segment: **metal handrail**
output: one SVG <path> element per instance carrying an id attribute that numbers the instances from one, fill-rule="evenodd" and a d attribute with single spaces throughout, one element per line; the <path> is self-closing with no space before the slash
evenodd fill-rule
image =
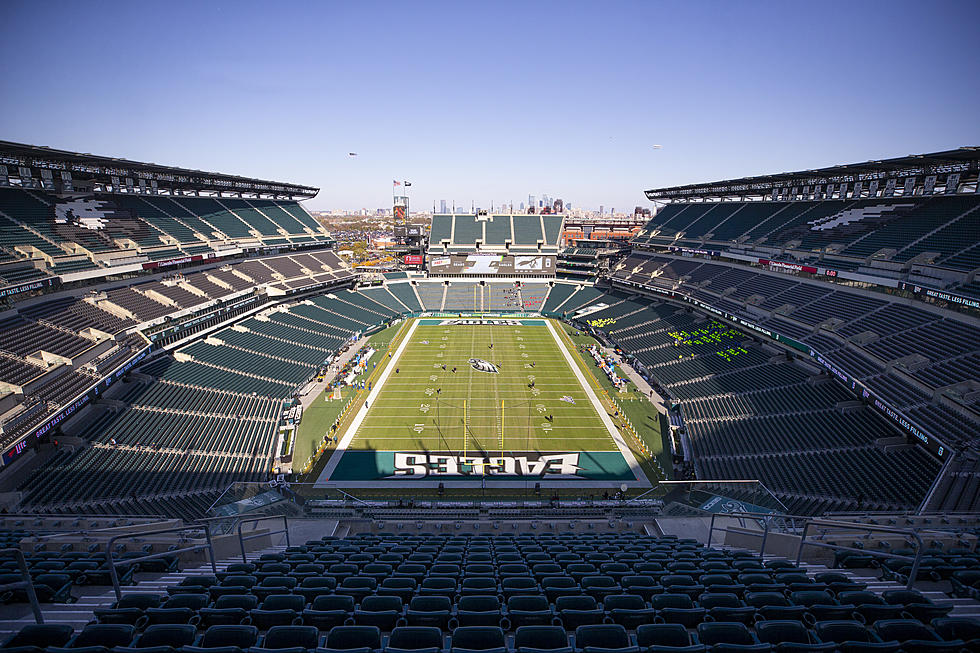
<path id="1" fill-rule="evenodd" d="M 804 546 L 809 546 L 831 549 L 837 551 L 850 551 L 863 554 L 909 561 L 913 563 L 909 574 L 906 588 L 911 589 L 916 579 L 924 549 L 923 539 L 915 530 L 875 525 L 843 522 L 818 519 L 809 519 L 804 525 L 797 553 L 796 564 L 800 562 Z M 844 529 L 879 532 L 910 536 L 914 539 L 917 545 L 914 557 L 887 552 L 862 549 L 840 545 L 811 541 L 807 542 L 806 537 L 811 526 L 823 526 Z"/>
<path id="2" fill-rule="evenodd" d="M 286 544 L 288 548 L 290 545 L 288 526 L 288 520 L 287 515 L 279 515 L 263 516 L 245 519 L 239 522 L 237 528 L 238 536 L 243 563 L 247 561 L 244 541 L 277 534 L 285 534 Z M 283 530 L 269 531 L 262 533 L 243 537 L 242 528 L 246 521 L 256 523 L 281 518 L 283 521 Z"/>
<path id="3" fill-rule="evenodd" d="M 217 574 L 216 562 L 211 534 L 210 524 L 205 524 L 189 527 L 180 527 L 144 532 L 122 534 L 111 538 L 106 542 L 108 568 L 117 600 L 122 598 L 121 588 L 116 568 L 116 564 L 135 564 L 143 561 L 173 556 L 181 553 L 202 550 L 208 550 L 212 571 Z M 116 540 L 137 538 L 159 534 L 184 532 L 201 530 L 199 529 L 204 528 L 207 543 L 185 547 L 155 554 L 150 554 L 136 558 L 130 558 L 116 563 L 112 545 Z"/>
<path id="4" fill-rule="evenodd" d="M 142 514 L 125 515 L 105 513 L 83 513 L 79 514 L 53 513 L 5 513 L 0 516 L 0 520 L 15 519 L 19 518 L 28 519 L 52 518 L 71 519 L 100 519 L 104 518 L 125 519 L 166 519 L 164 515 Z"/>
<path id="5" fill-rule="evenodd" d="M 366 505 L 371 505 L 366 501 L 359 498 L 339 488 L 332 488 L 344 496 L 356 502 Z"/>
<path id="6" fill-rule="evenodd" d="M 18 563 L 23 580 L 15 583 L 9 583 L 4 585 L 0 585 L 0 591 L 18 589 L 22 587 L 25 589 L 37 624 L 44 624 L 43 616 L 24 554 L 19 548 L 6 548 L 0 550 L 0 555 L 10 553 L 14 553 Z"/>
<path id="7" fill-rule="evenodd" d="M 106 531 L 114 531 L 123 528 L 136 528 L 150 524 L 126 524 L 128 525 L 109 526 L 92 529 L 68 530 L 48 529 L 44 529 L 41 534 L 32 533 L 29 537 L 35 540 L 43 540 L 47 541 L 51 538 L 61 538 L 69 536 L 79 536 L 96 537 Z M 166 517 L 162 517 L 157 521 L 168 521 Z"/>
<path id="8" fill-rule="evenodd" d="M 760 555 L 764 555 L 767 542 L 771 527 L 772 522 L 774 518 L 787 519 L 793 520 L 798 519 L 806 520 L 811 518 L 810 516 L 794 515 L 789 515 L 778 513 L 733 512 L 729 513 L 712 513 L 707 541 L 708 545 L 710 546 L 715 528 L 715 524 L 716 518 L 723 518 L 738 519 L 744 522 L 745 519 L 749 519 L 763 521 L 763 531 L 761 535 L 750 531 L 741 531 L 740 534 L 762 538 L 760 549 Z M 727 533 L 730 529 L 718 527 L 718 531 Z"/>

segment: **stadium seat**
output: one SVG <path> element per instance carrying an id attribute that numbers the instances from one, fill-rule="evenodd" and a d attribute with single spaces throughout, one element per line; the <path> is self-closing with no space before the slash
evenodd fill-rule
<path id="1" fill-rule="evenodd" d="M 805 624 L 799 621 L 787 620 L 763 620 L 755 624 L 755 631 L 760 642 L 772 645 L 774 650 L 782 652 L 801 651 L 819 651 L 832 652 L 835 648 L 835 643 L 816 643 Z"/>
<path id="2" fill-rule="evenodd" d="M 86 626 L 68 642 L 67 648 L 76 649 L 90 647 L 103 647 L 107 649 L 114 647 L 125 647 L 130 645 L 134 638 L 135 632 L 134 626 L 129 624 L 91 624 Z"/>
<path id="3" fill-rule="evenodd" d="M 344 625 L 353 618 L 355 603 L 353 597 L 345 595 L 319 595 L 313 601 L 309 608 L 304 609 L 302 616 L 303 624 L 316 627 L 322 631 L 327 631 L 333 628 Z"/>
<path id="4" fill-rule="evenodd" d="M 298 625 L 282 625 L 270 628 L 263 638 L 260 648 L 253 647 L 250 649 L 251 653 L 257 653 L 274 650 L 279 651 L 287 650 L 295 652 L 314 650 L 317 646 L 320 638 L 318 629 L 312 626 Z"/>
<path id="5" fill-rule="evenodd" d="M 456 618 L 459 626 L 500 626 L 502 616 L 500 600 L 497 596 L 472 595 L 470 596 L 461 596 L 456 605 Z"/>
<path id="6" fill-rule="evenodd" d="M 201 575 L 192 575 L 186 576 L 179 582 L 175 585 L 167 588 L 168 593 L 172 595 L 180 593 L 200 593 L 219 583 L 217 576 Z"/>
<path id="7" fill-rule="evenodd" d="M 892 605 L 887 603 L 878 595 L 868 591 L 843 591 L 838 594 L 838 599 L 843 603 L 854 606 L 854 612 L 859 613 L 866 623 L 872 624 L 880 619 L 899 619 L 906 615 L 904 605 Z"/>
<path id="8" fill-rule="evenodd" d="M 680 624 L 690 628 L 694 628 L 705 619 L 706 612 L 704 608 L 695 606 L 693 601 L 689 595 L 665 593 L 653 596 L 651 602 L 658 615 L 666 624 Z"/>
<path id="9" fill-rule="evenodd" d="M 540 587 L 550 602 L 554 603 L 559 598 L 563 596 L 570 596 L 582 594 L 581 589 L 575 580 L 569 577 L 561 576 L 555 577 L 547 577 L 540 580 Z"/>
<path id="10" fill-rule="evenodd" d="M 703 622 L 696 627 L 699 640 L 704 644 L 710 646 L 712 651 L 768 651 L 772 648 L 769 644 L 759 642 L 744 624 L 736 622 Z"/>
<path id="11" fill-rule="evenodd" d="M 865 651 L 897 651 L 901 648 L 897 641 L 884 642 L 873 632 L 857 621 L 849 620 L 834 620 L 830 621 L 818 621 L 814 626 L 815 635 L 819 642 L 834 642 L 843 653 L 857 653 Z"/>
<path id="12" fill-rule="evenodd" d="M 512 577 L 501 580 L 501 591 L 506 600 L 517 595 L 537 594 L 539 590 L 538 584 L 533 578 L 525 577 Z"/>
<path id="13" fill-rule="evenodd" d="M 453 597 L 457 592 L 457 585 L 455 580 L 451 578 L 427 577 L 423 581 L 419 591 L 421 595 L 440 596 Z"/>
<path id="14" fill-rule="evenodd" d="M 610 576 L 596 575 L 584 576 L 580 581 L 583 593 L 594 597 L 597 601 L 601 601 L 607 596 L 614 594 L 621 593 L 622 589 L 615 579 Z"/>
<path id="15" fill-rule="evenodd" d="M 980 650 L 980 619 L 960 617 L 944 617 L 931 620 L 931 625 L 936 632 L 944 641 L 959 640 L 964 641 L 968 648 Z"/>
<path id="16" fill-rule="evenodd" d="M 655 594 L 659 594 L 663 592 L 663 587 L 657 583 L 653 577 L 648 575 L 628 575 L 622 577 L 620 581 L 624 593 L 639 595 L 646 601 L 650 601 Z"/>
<path id="17" fill-rule="evenodd" d="M 639 648 L 633 645 L 625 628 L 618 624 L 600 624 L 596 625 L 580 625 L 575 630 L 575 650 L 584 653 L 639 653 Z"/>
<path id="18" fill-rule="evenodd" d="M 496 594 L 499 589 L 495 578 L 475 577 L 463 578 L 459 588 L 460 595 L 481 595 Z"/>
<path id="19" fill-rule="evenodd" d="M 688 630 L 682 624 L 645 624 L 637 627 L 636 632 L 636 643 L 641 650 L 650 653 L 703 653 L 707 650 L 704 645 L 692 643 Z"/>
<path id="20" fill-rule="evenodd" d="M 330 653 L 338 651 L 366 653 L 370 651 L 375 651 L 381 647 L 381 637 L 380 630 L 374 626 L 364 626 L 350 625 L 332 628 L 327 634 L 324 651 Z"/>
<path id="21" fill-rule="evenodd" d="M 251 623 L 263 631 L 267 630 L 275 626 L 283 626 L 301 623 L 301 614 L 306 606 L 303 596 L 292 594 L 273 594 L 265 597 L 259 607 L 249 612 Z"/>
<path id="22" fill-rule="evenodd" d="M 250 611 L 258 607 L 258 599 L 252 594 L 226 594 L 218 597 L 214 602 L 213 607 L 207 607 L 199 609 L 200 622 L 199 626 L 205 629 L 220 625 L 237 625 L 243 623 Z"/>
<path id="23" fill-rule="evenodd" d="M 924 653 L 932 651 L 958 651 L 965 647 L 966 643 L 961 640 L 944 641 L 935 631 L 916 620 L 908 619 L 899 619 L 895 620 L 879 620 L 874 624 L 873 629 L 882 641 L 899 641 L 902 651 L 909 653 Z"/>
<path id="24" fill-rule="evenodd" d="M 805 606 L 808 612 L 814 616 L 817 621 L 842 620 L 850 619 L 856 607 L 852 605 L 841 605 L 829 592 L 821 590 L 809 590 L 805 591 L 794 591 L 790 593 L 790 599 L 796 606 Z"/>
<path id="25" fill-rule="evenodd" d="M 825 584 L 830 590 L 837 594 L 850 591 L 861 591 L 867 589 L 867 584 L 856 582 L 843 573 L 830 571 L 815 574 L 814 578 L 817 583 Z"/>
<path id="26" fill-rule="evenodd" d="M 507 614 L 512 628 L 518 629 L 527 626 L 550 626 L 554 619 L 554 613 L 546 597 L 539 595 L 517 595 L 507 599 Z"/>
<path id="27" fill-rule="evenodd" d="M 415 579 L 407 577 L 390 577 L 383 580 L 377 591 L 378 595 L 388 595 L 400 597 L 403 603 L 409 602 L 416 592 L 418 584 Z"/>
<path id="28" fill-rule="evenodd" d="M 109 608 L 94 610 L 94 616 L 99 623 L 121 623 L 135 625 L 143 616 L 146 609 L 159 607 L 161 603 L 161 596 L 153 594 L 126 594 Z"/>
<path id="29" fill-rule="evenodd" d="M 582 625 L 591 625 L 603 623 L 605 615 L 594 597 L 585 595 L 577 596 L 559 596 L 555 602 L 555 610 L 566 630 L 573 630 Z"/>
<path id="30" fill-rule="evenodd" d="M 374 593 L 377 588 L 377 580 L 371 577 L 359 576 L 351 576 L 344 579 L 340 584 L 335 591 L 337 595 L 347 595 L 352 597 L 358 602 L 367 596 Z"/>
<path id="31" fill-rule="evenodd" d="M 388 653 L 437 653 L 443 649 L 444 645 L 443 633 L 439 628 L 423 626 L 399 626 L 392 631 L 384 650 Z"/>
<path id="32" fill-rule="evenodd" d="M 515 633 L 514 646 L 516 653 L 572 653 L 573 649 L 569 644 L 568 636 L 563 628 L 559 626 L 543 625 L 525 625 L 517 628 Z"/>
<path id="33" fill-rule="evenodd" d="M 118 646 L 113 649 L 115 653 L 124 653 L 139 650 L 144 652 L 148 649 L 152 649 L 157 653 L 171 653 L 176 649 L 193 644 L 197 635 L 197 629 L 194 625 L 186 624 L 160 624 L 148 626 L 129 647 Z"/>
<path id="34" fill-rule="evenodd" d="M 216 625 L 207 628 L 195 646 L 185 646 L 180 649 L 185 653 L 201 653 L 206 650 L 221 649 L 222 653 L 226 651 L 245 650 L 256 645 L 258 638 L 258 629 L 251 625 Z"/>
<path id="35" fill-rule="evenodd" d="M 207 594 L 177 594 L 171 596 L 158 607 L 151 607 L 146 609 L 141 619 L 136 626 L 141 629 L 149 625 L 164 624 L 197 624 L 200 620 L 199 611 L 207 606 L 210 600 Z"/>
<path id="36" fill-rule="evenodd" d="M 887 604 L 904 606 L 904 610 L 923 623 L 927 623 L 932 619 L 947 616 L 952 609 L 952 605 L 941 606 L 936 604 L 916 590 L 887 590 L 882 593 L 882 597 Z"/>
<path id="37" fill-rule="evenodd" d="M 486 653 L 507 653 L 506 642 L 503 630 L 499 627 L 483 626 L 471 626 L 467 627 L 459 627 L 453 630 L 451 637 L 451 653 L 467 653 L 471 651 L 482 651 Z"/>
<path id="38" fill-rule="evenodd" d="M 746 592 L 745 597 L 745 603 L 754 608 L 763 619 L 784 620 L 808 620 L 812 623 L 815 619 L 808 613 L 806 605 L 794 605 L 782 592 Z"/>
<path id="39" fill-rule="evenodd" d="M 402 619 L 404 608 L 401 598 L 397 596 L 385 596 L 376 595 L 364 597 L 354 612 L 354 621 L 356 625 L 377 626 L 382 632 L 390 632 Z"/>
<path id="40" fill-rule="evenodd" d="M 714 620 L 728 622 L 735 621 L 750 625 L 755 621 L 756 611 L 754 607 L 745 605 L 736 594 L 724 592 L 706 592 L 700 596 L 698 602 L 701 607 L 707 610 L 708 615 Z"/>
<path id="41" fill-rule="evenodd" d="M 424 626 L 437 627 L 441 629 L 447 629 L 454 605 L 448 596 L 415 596 L 410 602 L 406 614 L 406 620 L 409 626 Z"/>
<path id="42" fill-rule="evenodd" d="M 71 626 L 66 624 L 29 624 L 24 626 L 16 633 L 7 638 L 2 645 L 2 649 L 21 649 L 23 653 L 28 653 L 29 650 L 39 650 L 48 647 L 64 647 L 73 635 L 73 630 Z"/>
<path id="43" fill-rule="evenodd" d="M 641 596 L 628 594 L 607 595 L 603 602 L 603 608 L 606 614 L 614 623 L 619 624 L 630 630 L 634 630 L 638 625 L 654 622 L 656 611 L 652 608 L 648 607 Z"/>
<path id="44" fill-rule="evenodd" d="M 665 592 L 670 593 L 683 593 L 695 599 L 706 590 L 704 586 L 697 583 L 691 575 L 673 574 L 666 574 L 660 580 Z"/>

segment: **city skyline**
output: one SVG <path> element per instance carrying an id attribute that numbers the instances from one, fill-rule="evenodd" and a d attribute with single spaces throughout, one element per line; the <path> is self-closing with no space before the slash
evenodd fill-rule
<path id="1" fill-rule="evenodd" d="M 32 3 L 17 0 L 0 4 L 0 51 L 7 66 L 1 78 L 3 139 L 110 156 L 318 186 L 321 191 L 308 208 L 380 206 L 389 201 L 390 180 L 410 180 L 414 210 L 444 198 L 486 198 L 478 203 L 527 201 L 518 188 L 539 188 L 583 206 L 652 207 L 641 192 L 648 188 L 812 168 L 980 144 L 980 127 L 973 114 L 980 88 L 968 73 L 980 59 L 980 42 L 973 32 L 980 19 L 980 3 L 894 1 L 885 12 L 876 4 L 831 2 L 820 7 L 772 2 L 617 3 L 422 3 L 405 12 L 400 4 L 265 3 L 244 1 L 233 5 L 179 1 L 162 5 L 108 1 L 95 6 L 68 2 Z M 81 34 L 112 33 L 112 38 L 85 40 L 86 59 L 116 62 L 122 52 L 134 58 L 89 75 L 73 72 Z M 886 62 L 854 60 L 856 43 L 863 52 L 888 52 Z M 920 55 L 922 51 L 940 51 L 948 65 Z M 543 36 L 515 26 L 540 25 Z"/>

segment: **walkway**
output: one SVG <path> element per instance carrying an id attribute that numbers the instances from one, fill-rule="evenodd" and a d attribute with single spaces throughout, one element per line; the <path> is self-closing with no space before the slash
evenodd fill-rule
<path id="1" fill-rule="evenodd" d="M 650 400 L 661 414 L 667 414 L 667 409 L 664 400 L 639 373 L 621 358 L 615 351 L 615 349 L 608 347 L 603 347 L 603 352 L 607 355 L 612 356 L 627 378 L 636 385 L 639 391 Z"/>

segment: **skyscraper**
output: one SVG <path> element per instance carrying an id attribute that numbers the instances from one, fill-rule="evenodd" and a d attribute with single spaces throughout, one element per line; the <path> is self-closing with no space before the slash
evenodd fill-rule
<path id="1" fill-rule="evenodd" d="M 441 201 L 440 199 L 440 213 L 444 214 L 447 213 L 447 204 L 446 200 L 442 199 Z"/>

